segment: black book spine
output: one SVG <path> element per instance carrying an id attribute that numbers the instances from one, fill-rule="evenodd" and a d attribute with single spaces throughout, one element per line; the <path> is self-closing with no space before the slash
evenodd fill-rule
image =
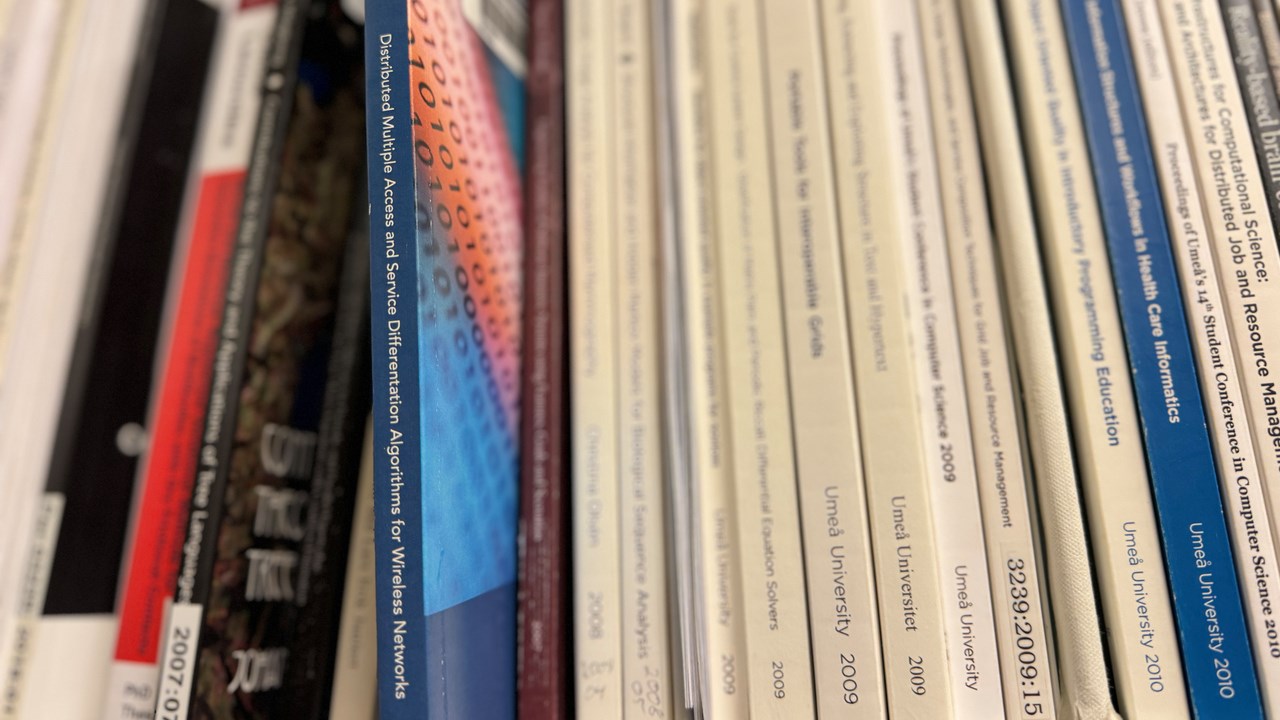
<path id="1" fill-rule="evenodd" d="M 280 0 L 263 74 L 261 102 L 244 189 L 241 213 L 231 257 L 204 428 L 197 457 L 185 539 L 181 547 L 173 607 L 160 644 L 162 670 L 156 717 L 166 720 L 185 718 L 195 684 L 192 657 L 202 618 L 202 607 L 212 585 L 217 541 L 236 422 L 255 308 L 256 292 L 264 262 L 272 199 L 280 171 L 278 160 L 282 153 L 296 84 L 303 31 L 311 0 Z"/>
<path id="2" fill-rule="evenodd" d="M 45 490 L 62 495 L 63 509 L 43 609 L 45 615 L 113 613 L 137 461 L 145 445 L 145 425 L 164 300 L 204 91 L 218 20 L 217 10 L 200 0 L 158 0 L 148 21 L 134 81 L 141 111 L 121 134 L 122 146 L 134 149 L 119 164 L 116 187 L 124 190 L 104 210 L 104 234 L 99 244 L 79 325 Z"/>
<path id="3" fill-rule="evenodd" d="M 99 212 L 99 221 L 79 309 L 69 366 L 61 392 L 58 421 L 44 477 L 44 498 L 31 552 L 25 561 L 20 613 L 12 646 L 5 648 L 7 667 L 0 715 L 21 712 L 21 697 L 39 635 L 38 618 L 43 615 L 111 615 L 115 609 L 119 573 L 146 413 L 167 278 L 217 22 L 217 10 L 198 0 L 152 0 L 144 9 L 122 114 L 102 121 L 119 120 L 107 186 Z M 83 647 L 56 645 L 46 636 L 41 653 L 47 659 L 83 653 Z"/>
<path id="4" fill-rule="evenodd" d="M 223 439 L 228 443 L 218 458 L 206 506 L 210 510 L 200 546 L 196 604 L 202 606 L 191 637 L 195 668 L 188 718 L 243 718 L 298 717 L 299 708 L 286 704 L 284 677 L 296 651 L 293 640 L 298 617 L 309 600 L 328 601 L 328 587 L 316 587 L 316 555 L 306 558 L 308 517 L 318 511 L 327 533 L 351 522 L 351 509 L 334 516 L 331 493 L 316 494 L 316 469 L 331 486 L 338 481 L 340 468 L 316 464 L 358 461 L 359 423 L 333 408 L 361 401 L 354 374 L 368 355 L 359 337 L 368 309 L 367 244 L 354 251 L 350 226 L 364 161 L 360 34 L 331 1 L 311 4 L 296 67 L 281 145 L 272 160 L 275 179 L 263 202 L 265 239 L 249 289 L 253 296 L 245 324 L 239 331 L 241 356 L 230 378 L 237 390 L 228 391 Z M 342 457 L 333 456 L 346 437 L 351 440 Z M 369 401 L 350 415 L 363 419 Z"/>
<path id="5" fill-rule="evenodd" d="M 342 285 L 319 432 L 315 471 L 310 485 L 305 537 L 302 544 L 297 592 L 297 620 L 291 638 L 283 688 L 277 707 L 288 709 L 289 716 L 301 720 L 322 720 L 329 717 L 346 576 L 366 422 L 371 408 L 370 300 L 367 201 L 361 192 L 358 212 L 352 213 L 355 220 L 344 266 Z"/>
<path id="6" fill-rule="evenodd" d="M 1250 0 L 1219 0 L 1236 68 L 1236 74 L 1243 96 L 1254 146 L 1268 200 L 1267 204 L 1273 223 L 1280 226 L 1280 102 L 1269 66 L 1258 18 Z"/>

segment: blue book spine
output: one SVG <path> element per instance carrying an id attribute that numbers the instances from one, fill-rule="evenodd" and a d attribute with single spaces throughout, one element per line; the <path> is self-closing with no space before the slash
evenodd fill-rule
<path id="1" fill-rule="evenodd" d="M 366 15 L 373 299 L 374 404 L 380 708 L 382 718 L 512 718 L 515 714 L 516 585 L 520 355 L 521 188 L 512 136 L 522 125 L 518 107 L 503 106 L 486 46 L 458 0 L 368 0 Z"/>
<path id="2" fill-rule="evenodd" d="M 370 211 L 372 380 L 373 384 L 374 466 L 378 700 L 380 717 L 386 720 L 424 717 L 428 686 L 425 598 L 422 557 L 421 486 L 417 304 L 416 200 L 409 90 L 407 12 L 405 0 L 367 0 L 366 5 L 366 97 Z"/>
<path id="3" fill-rule="evenodd" d="M 1148 458 L 1192 707 L 1197 719 L 1262 718 L 1257 682 L 1208 432 L 1162 203 L 1125 26 L 1118 0 L 1064 0 L 1062 7 L 1101 208 Z"/>

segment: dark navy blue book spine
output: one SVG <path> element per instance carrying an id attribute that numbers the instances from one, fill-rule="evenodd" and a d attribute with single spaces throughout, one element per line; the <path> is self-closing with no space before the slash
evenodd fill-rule
<path id="1" fill-rule="evenodd" d="M 1117 0 L 1065 0 L 1062 5 L 1113 271 L 1150 469 L 1194 716 L 1201 719 L 1262 718 L 1256 678 L 1216 472 L 1160 193 L 1122 12 Z"/>
<path id="2" fill-rule="evenodd" d="M 405 0 L 366 0 L 366 75 L 370 216 L 371 327 L 373 379 L 374 463 L 378 696 L 380 717 L 387 720 L 426 717 L 428 678 L 426 663 L 427 622 L 424 604 L 422 546 L 420 430 L 416 210 L 416 198 L 410 106 L 407 6 Z"/>

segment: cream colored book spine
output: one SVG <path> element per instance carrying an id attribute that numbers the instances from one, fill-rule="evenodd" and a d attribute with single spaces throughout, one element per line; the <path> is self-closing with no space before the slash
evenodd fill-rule
<path id="1" fill-rule="evenodd" d="M 917 0 L 927 72 L 938 170 L 968 403 L 991 584 L 1005 711 L 1010 718 L 1050 718 L 1056 716 L 1047 645 L 1045 613 L 1028 496 L 1029 475 L 1024 464 L 1016 388 L 1011 369 L 986 194 L 958 11 L 954 0 Z"/>
<path id="2" fill-rule="evenodd" d="M 831 155 L 817 0 L 790 3 L 762 2 L 762 12 L 772 146 L 777 239 L 782 276 L 785 335 L 808 595 L 818 718 L 880 718 L 886 713 L 876 595 L 854 395 Z"/>
<path id="3" fill-rule="evenodd" d="M 1004 708 L 977 477 L 953 291 L 949 274 L 945 229 L 939 193 L 938 177 L 916 7 L 910 2 L 881 3 L 879 49 L 887 102 L 883 103 L 892 157 L 880 177 L 890 187 L 900 227 L 896 238 L 900 246 L 919 413 L 930 483 L 949 661 L 957 718 L 1003 718 Z"/>
<path id="4" fill-rule="evenodd" d="M 709 718 L 732 718 L 748 716 L 748 679 L 741 669 L 746 659 L 746 642 L 742 611 L 741 563 L 737 551 L 738 526 L 733 487 L 734 471 L 729 428 L 728 386 L 726 381 L 720 284 L 720 254 L 715 242 L 718 219 L 714 213 L 706 57 L 706 0 L 673 0 L 671 18 L 676 175 L 680 193 L 678 222 L 685 315 L 685 345 L 688 358 L 687 384 L 696 552 L 695 564 L 700 692 L 704 715 Z"/>
<path id="5" fill-rule="evenodd" d="M 567 154 L 570 319 L 570 366 L 573 538 L 574 666 L 575 707 L 578 718 L 621 718 L 623 711 L 619 489 L 617 432 L 617 373 L 614 337 L 614 246 L 612 89 L 614 84 L 610 61 L 611 36 L 606 3 L 595 0 L 568 0 L 566 11 L 566 90 Z"/>
<path id="6" fill-rule="evenodd" d="M 377 715 L 377 662 L 375 629 L 376 615 L 374 591 L 375 527 L 373 497 L 373 426 L 371 417 L 367 423 L 354 503 L 352 524 L 335 651 L 333 685 L 330 694 L 330 717 L 346 720 L 374 720 Z"/>
<path id="7" fill-rule="evenodd" d="M 1280 290 L 1270 282 L 1270 274 L 1280 263 L 1257 166 L 1221 18 L 1215 5 L 1180 2 L 1168 4 L 1163 37 L 1158 4 L 1146 0 L 1125 0 L 1130 35 L 1134 36 L 1136 63 L 1145 98 L 1159 98 L 1162 107 L 1178 107 L 1180 93 L 1182 113 L 1147 113 L 1170 221 L 1215 449 L 1240 577 L 1250 579 L 1241 586 L 1263 700 L 1269 715 L 1280 716 L 1280 643 L 1277 639 L 1271 598 L 1277 566 L 1275 527 L 1271 517 L 1273 489 L 1280 487 L 1280 465 L 1271 452 L 1275 397 L 1267 359 L 1276 356 L 1280 333 Z"/>
<path id="8" fill-rule="evenodd" d="M 892 717 L 933 720 L 954 717 L 952 677 L 948 670 L 941 587 L 930 501 L 929 471 L 925 459 L 907 324 L 906 292 L 897 237 L 901 230 L 888 184 L 880 175 L 891 161 L 889 118 L 880 109 L 889 99 L 880 66 L 879 23 L 866 4 L 823 0 L 822 5 L 833 157 L 846 284 L 846 297 L 869 516 L 877 580 L 888 707 Z"/>
<path id="9" fill-rule="evenodd" d="M 743 668 L 748 678 L 750 715 L 753 719 L 812 717 L 815 713 L 803 559 L 795 471 L 772 194 L 763 64 L 759 46 L 762 36 L 757 0 L 709 0 L 707 22 L 709 81 L 718 248 L 721 261 L 730 438 L 732 448 L 743 585 L 743 608 L 747 655 Z"/>
<path id="10" fill-rule="evenodd" d="M 8 686 L 21 675 L 15 667 L 24 646 L 15 645 L 16 639 L 29 633 L 33 613 L 42 600 L 25 592 L 39 563 L 31 563 L 32 551 L 57 538 L 46 522 L 54 508 L 43 501 L 43 475 L 33 469 L 33 462 L 46 460 L 36 451 L 42 411 L 56 408 L 61 391 L 42 392 L 50 383 L 15 383 L 15 376 L 38 379 L 39 369 L 56 367 L 57 348 L 51 346 L 60 334 L 53 319 L 59 309 L 80 303 L 74 292 L 68 292 L 67 302 L 44 306 L 23 301 L 33 291 L 29 280 L 31 255 L 41 247 L 51 248 L 50 242 L 34 247 L 46 189 L 60 155 L 58 133 L 71 115 L 65 111 L 75 86 L 77 60 L 82 51 L 89 0 L 63 0 L 60 4 L 62 26 L 53 37 L 44 99 L 26 111 L 37 117 L 24 167 L 15 167 L 14 179 L 20 186 L 13 209 L 12 226 L 0 228 L 9 245 L 0 248 L 0 414 L 0 549 L 0 616 L 0 714 L 7 715 L 9 707 L 16 707 L 17 693 Z M 56 326 L 25 335 L 16 331 L 22 326 L 38 326 L 43 320 Z M 56 288 L 75 288 L 76 270 L 68 268 L 68 278 Z M 32 403 L 24 393 L 39 392 L 43 401 Z M 28 340 L 22 348 L 13 340 Z M 49 291 L 48 285 L 35 289 Z M 36 536 L 43 529 L 45 537 Z"/>
<path id="11" fill-rule="evenodd" d="M 1098 610 L 1095 598 L 1095 581 L 1085 536 L 1081 498 L 1045 284 L 1042 275 L 1042 261 L 1013 91 L 996 0 L 955 0 L 960 10 L 986 172 L 995 235 L 1004 274 L 1010 325 L 1027 426 L 1027 437 L 1045 546 L 1054 549 L 1045 558 L 1056 675 L 1056 703 L 1061 716 L 1088 720 L 1115 719 Z M 1049 647 L 1029 648 L 1030 652 L 1048 654 Z"/>
<path id="12" fill-rule="evenodd" d="M 670 717 L 672 710 L 672 659 L 670 648 L 667 557 L 663 479 L 659 357 L 661 352 L 658 263 L 659 249 L 653 99 L 653 68 L 650 7 L 641 0 L 613 0 L 605 4 L 610 38 L 609 58 L 613 68 L 613 178 L 615 274 L 613 330 L 616 341 L 618 412 L 617 422 L 620 489 L 622 652 L 624 717 Z"/>
<path id="13" fill-rule="evenodd" d="M 1110 644 L 1113 678 L 1125 717 L 1188 717 L 1185 684 L 1146 463 L 1120 321 L 1061 18 L 1057 5 L 1047 0 L 1003 0 L 1015 70 L 1030 168 L 1041 218 L 1041 239 L 1057 323 L 1059 343 L 1092 539 L 1093 557 Z"/>

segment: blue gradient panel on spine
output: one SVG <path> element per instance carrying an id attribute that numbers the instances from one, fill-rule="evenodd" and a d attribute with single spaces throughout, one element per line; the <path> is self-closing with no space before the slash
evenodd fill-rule
<path id="1" fill-rule="evenodd" d="M 1192 708 L 1197 719 L 1262 718 L 1255 673 L 1216 472 L 1160 193 L 1121 9 L 1116 0 L 1064 0 L 1062 7 L 1104 224 L 1154 490 Z"/>

